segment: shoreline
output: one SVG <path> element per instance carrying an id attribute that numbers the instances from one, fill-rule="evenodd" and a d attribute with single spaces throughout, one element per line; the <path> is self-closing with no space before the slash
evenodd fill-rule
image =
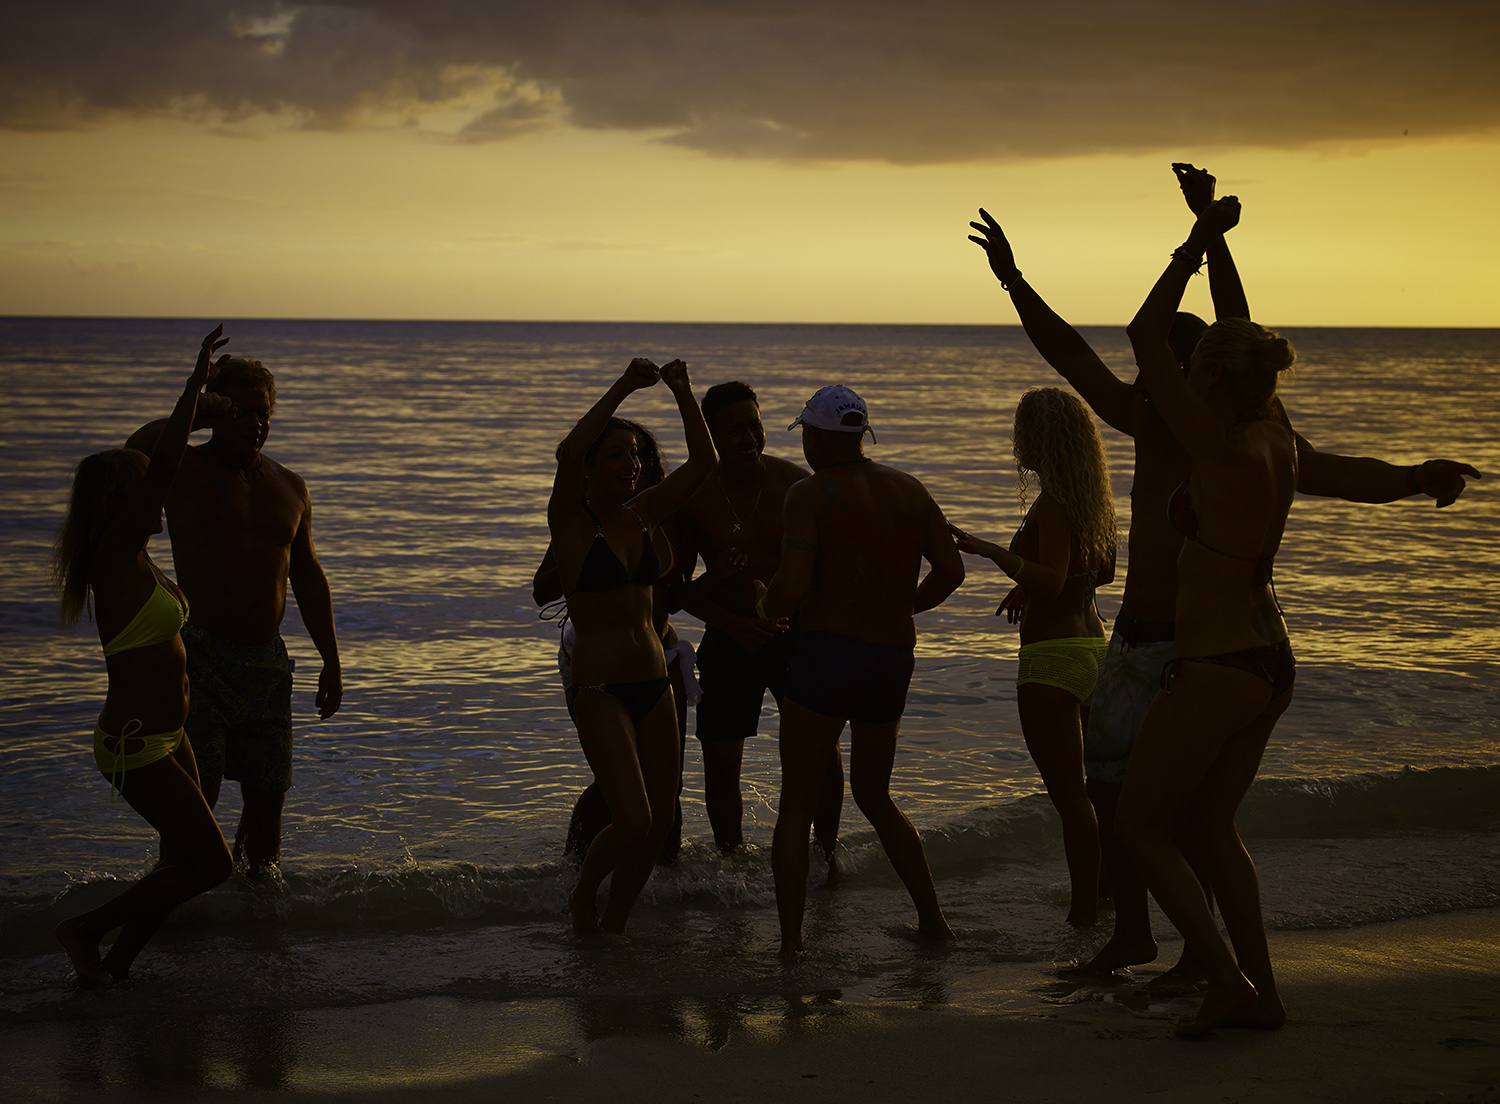
<path id="1" fill-rule="evenodd" d="M 1271 947 L 1291 1021 L 1279 1032 L 1224 1030 L 1202 1041 L 1172 1038 L 1171 1023 L 1194 1007 L 1189 999 L 1151 1003 L 1134 992 L 1175 958 L 1176 945 L 1163 943 L 1161 961 L 1125 980 L 1080 985 L 1036 963 L 1007 963 L 945 984 L 937 976 L 927 1003 L 883 999 L 878 981 L 857 989 L 729 995 L 711 999 L 611 994 L 498 1002 L 444 995 L 363 1006 L 195 1020 L 188 1031 L 175 1024 L 139 1025 L 136 1035 L 117 1020 L 55 1020 L 7 1028 L 0 1041 L 14 1100 L 133 1100 L 165 1094 L 184 1100 L 395 1102 L 493 1100 L 662 1102 L 873 1101 L 1017 1099 L 1033 1104 L 1085 1100 L 1416 1101 L 1494 1099 L 1500 1088 L 1500 909 L 1480 909 L 1334 931 L 1272 932 Z M 226 1064 L 222 1044 L 231 1034 L 242 1037 L 237 1060 Z"/>

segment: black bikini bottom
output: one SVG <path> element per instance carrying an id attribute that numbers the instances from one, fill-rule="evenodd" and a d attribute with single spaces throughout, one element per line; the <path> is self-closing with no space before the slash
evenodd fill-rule
<path id="1" fill-rule="evenodd" d="M 1194 657 L 1179 657 L 1163 668 L 1162 687 L 1170 693 L 1170 680 L 1183 663 L 1199 663 L 1225 666 L 1244 671 L 1264 680 L 1270 685 L 1273 700 L 1292 688 L 1295 678 L 1295 659 L 1287 639 L 1274 644 L 1260 646 L 1217 655 Z"/>
<path id="2" fill-rule="evenodd" d="M 582 686 L 572 685 L 567 688 L 566 699 L 571 714 L 577 695 L 584 690 L 598 690 L 616 697 L 624 706 L 633 724 L 639 725 L 655 706 L 670 684 L 670 679 L 664 677 L 655 679 L 620 683 L 596 684 Z"/>

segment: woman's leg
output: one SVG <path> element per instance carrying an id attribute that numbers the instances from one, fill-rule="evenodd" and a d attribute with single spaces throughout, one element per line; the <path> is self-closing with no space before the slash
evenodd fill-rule
<path id="1" fill-rule="evenodd" d="M 569 901 L 575 939 L 599 934 L 600 929 L 596 904 L 598 888 L 631 849 L 642 844 L 651 827 L 650 803 L 636 748 L 636 735 L 623 704 L 613 696 L 600 690 L 585 690 L 576 696 L 573 712 L 580 744 L 611 811 L 612 821 L 595 836 L 585 855 L 577 885 L 570 894 Z"/>
<path id="2" fill-rule="evenodd" d="M 232 860 L 221 831 L 195 780 L 175 755 L 123 773 L 119 793 L 161 836 L 161 859 L 151 871 L 119 895 L 98 908 L 61 922 L 54 931 L 84 984 L 97 984 L 124 977 L 141 948 L 178 905 L 222 883 L 232 872 Z M 108 932 L 118 927 L 123 929 L 111 951 L 101 960 L 98 946 Z M 191 749 L 185 753 L 191 764 Z"/>
<path id="3" fill-rule="evenodd" d="M 772 863 L 781 933 L 780 960 L 792 963 L 803 949 L 801 932 L 810 862 L 809 837 L 819 806 L 828 771 L 837 754 L 838 740 L 845 723 L 843 719 L 827 717 L 807 709 L 784 697 L 781 705 L 779 750 L 782 780 L 773 840 Z"/>
<path id="4" fill-rule="evenodd" d="M 1170 692 L 1159 693 L 1147 715 L 1131 757 L 1115 827 L 1161 907 L 1203 963 L 1210 983 L 1197 1019 L 1185 1030 L 1202 1031 L 1239 1016 L 1256 1001 L 1256 992 L 1220 936 L 1201 885 L 1172 837 L 1173 822 L 1195 799 L 1230 804 L 1214 811 L 1230 820 L 1254 772 L 1244 773 L 1244 762 L 1258 727 L 1261 748 L 1270 725 L 1243 725 L 1241 717 L 1259 718 L 1268 705 L 1269 687 L 1262 679 L 1230 667 L 1186 662 L 1172 678 Z M 1237 873 L 1208 871 L 1223 899 L 1219 878 Z M 1219 766 L 1220 755 L 1233 742 L 1235 746 L 1226 762 L 1236 766 Z"/>
<path id="5" fill-rule="evenodd" d="M 857 805 L 875 829 L 892 864 L 911 896 L 918 913 L 918 930 L 922 934 L 945 942 L 957 939 L 942 913 L 920 835 L 890 797 L 889 788 L 900 721 L 882 724 L 851 721 L 850 788 Z"/>
<path id="6" fill-rule="evenodd" d="M 636 730 L 636 748 L 647 807 L 647 830 L 637 844 L 625 851 L 613 872 L 601 925 L 605 931 L 623 933 L 631 909 L 649 878 L 673 826 L 675 805 L 680 788 L 681 766 L 680 741 L 674 701 L 670 693 L 664 693 Z"/>
<path id="7" fill-rule="evenodd" d="M 1078 699 L 1065 689 L 1038 683 L 1024 683 L 1017 687 L 1018 710 L 1027 747 L 1039 771 L 1051 801 L 1060 816 L 1071 887 L 1071 901 L 1067 921 L 1077 926 L 1091 926 L 1096 923 L 1100 870 L 1100 845 L 1097 821 L 1086 787 L 1083 762 L 1083 736 Z"/>

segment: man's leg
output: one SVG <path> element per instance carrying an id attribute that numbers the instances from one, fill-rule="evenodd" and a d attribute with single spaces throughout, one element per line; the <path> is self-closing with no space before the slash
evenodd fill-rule
<path id="1" fill-rule="evenodd" d="M 237 828 L 234 846 L 234 857 L 237 863 L 243 858 L 250 876 L 258 876 L 278 862 L 285 791 L 263 789 L 242 784 L 243 811 Z"/>
<path id="2" fill-rule="evenodd" d="M 827 866 L 827 886 L 833 886 L 838 880 L 836 849 L 845 791 L 843 764 L 839 746 L 835 740 L 829 762 L 824 773 L 823 782 L 813 823 L 813 834 L 825 858 Z"/>
<path id="3" fill-rule="evenodd" d="M 782 782 L 773 841 L 772 862 L 781 932 L 780 960 L 793 963 L 803 948 L 801 929 L 805 906 L 809 865 L 809 834 L 818 809 L 829 762 L 836 755 L 838 738 L 845 724 L 842 719 L 823 716 L 784 698 L 780 718 L 780 754 Z"/>
<path id="4" fill-rule="evenodd" d="M 704 786 L 705 804 L 717 846 L 724 851 L 734 850 L 743 843 L 742 825 L 743 805 L 740 784 L 744 739 L 703 740 L 699 731 L 704 763 Z"/>

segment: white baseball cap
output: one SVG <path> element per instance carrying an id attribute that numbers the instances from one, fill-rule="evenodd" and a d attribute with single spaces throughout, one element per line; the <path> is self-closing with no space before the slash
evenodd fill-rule
<path id="1" fill-rule="evenodd" d="M 852 389 L 841 385 L 831 385 L 819 389 L 807 402 L 802 412 L 787 428 L 791 430 L 802 424 L 829 431 L 862 433 L 868 429 L 874 442 L 874 432 L 869 422 L 866 404 Z M 858 424 L 845 424 L 843 419 L 852 412 L 861 416 Z"/>

